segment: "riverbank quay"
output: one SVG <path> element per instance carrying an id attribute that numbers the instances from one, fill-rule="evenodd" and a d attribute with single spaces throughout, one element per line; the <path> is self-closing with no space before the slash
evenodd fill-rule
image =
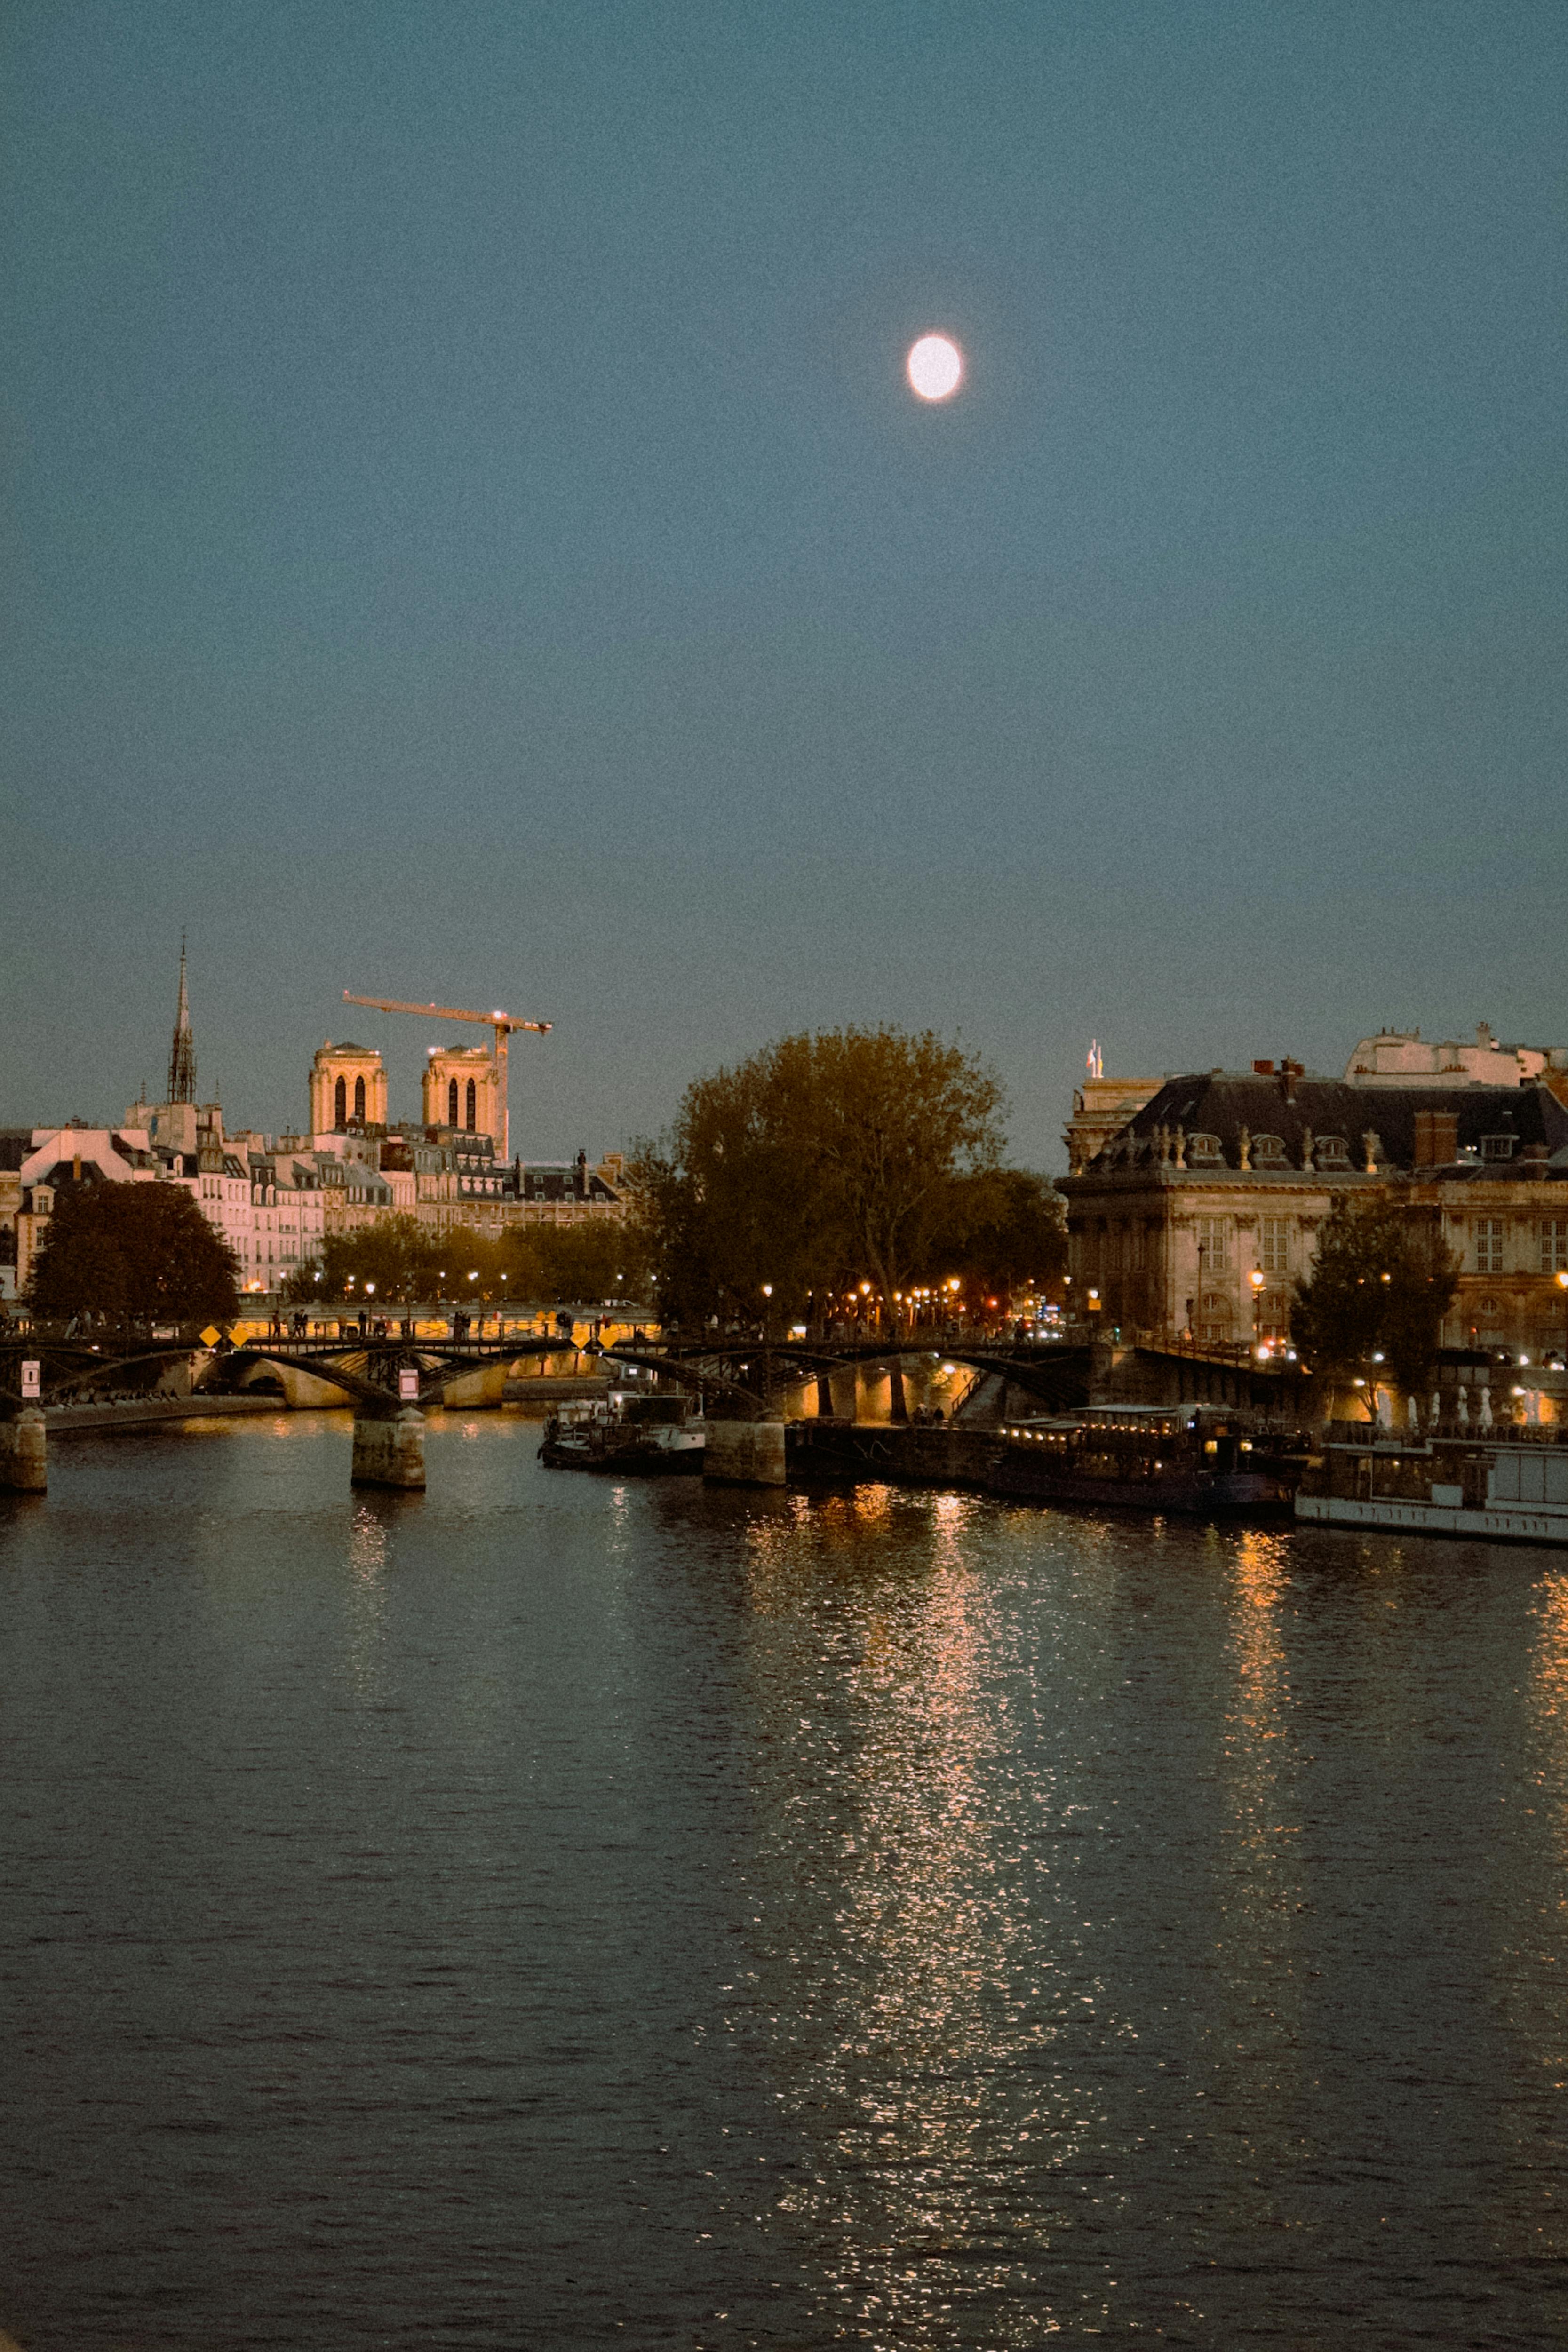
<path id="1" fill-rule="evenodd" d="M 985 1491 L 1004 1448 L 1000 1429 L 847 1422 L 817 1417 L 786 1424 L 786 1473 L 789 1483 L 839 1486 L 876 1480 L 914 1487 Z"/>
<path id="2" fill-rule="evenodd" d="M 273 1414 L 290 1409 L 277 1396 L 198 1392 L 189 1397 L 144 1397 L 121 1402 L 46 1407 L 43 1415 L 48 1437 L 160 1429 L 175 1423 L 196 1419 L 230 1418 Z"/>
<path id="3" fill-rule="evenodd" d="M 508 1405 L 536 1406 L 542 1410 L 557 1402 L 592 1401 L 607 1397 L 615 1384 L 608 1376 L 520 1376 L 505 1380 L 500 1402 Z"/>

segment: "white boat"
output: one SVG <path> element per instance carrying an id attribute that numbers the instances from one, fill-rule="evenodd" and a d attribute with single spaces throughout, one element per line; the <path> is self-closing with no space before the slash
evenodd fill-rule
<path id="1" fill-rule="evenodd" d="M 1481 1442 L 1436 1437 L 1422 1445 L 1378 1440 L 1369 1429 L 1367 1440 L 1332 1443 L 1310 1460 L 1295 1498 L 1295 1516 L 1301 1522 L 1568 1547 L 1568 1444 L 1537 1442 Z"/>
<path id="2" fill-rule="evenodd" d="M 561 1406 L 547 1421 L 539 1456 L 547 1466 L 641 1475 L 700 1475 L 704 1461 L 706 1428 L 700 1408 L 688 1397 L 663 1393 L 631 1393 L 616 1391 L 606 1399 Z"/>

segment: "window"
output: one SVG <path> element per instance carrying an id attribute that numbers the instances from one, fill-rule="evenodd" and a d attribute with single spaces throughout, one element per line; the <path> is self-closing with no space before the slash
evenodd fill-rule
<path id="1" fill-rule="evenodd" d="M 1186 1156 L 1190 1163 L 1223 1164 L 1224 1155 L 1219 1138 L 1211 1134 L 1194 1132 L 1187 1140 Z"/>
<path id="2" fill-rule="evenodd" d="M 1504 1269 L 1503 1259 L 1504 1221 L 1500 1218 L 1478 1218 L 1475 1223 L 1476 1271 L 1485 1274 L 1500 1274 Z"/>
<path id="3" fill-rule="evenodd" d="M 1328 1135 L 1317 1139 L 1316 1160 L 1319 1166 L 1345 1166 L 1350 1163 L 1346 1139 L 1341 1136 Z"/>
<path id="4" fill-rule="evenodd" d="M 475 1081 L 471 1078 L 467 1082 L 466 1094 L 466 1113 L 465 1127 L 469 1133 L 476 1130 L 476 1109 L 477 1100 Z"/>
<path id="5" fill-rule="evenodd" d="M 448 1125 L 455 1129 L 458 1123 L 458 1083 L 454 1077 L 448 1084 Z"/>
<path id="6" fill-rule="evenodd" d="M 1568 1217 L 1543 1218 L 1540 1230 L 1541 1255 L 1541 1271 L 1549 1275 L 1568 1270 Z"/>
<path id="7" fill-rule="evenodd" d="M 1251 1155 L 1255 1166 L 1284 1164 L 1286 1157 L 1285 1145 L 1282 1137 L 1270 1134 L 1261 1134 L 1254 1139 Z"/>
<path id="8" fill-rule="evenodd" d="M 342 1132 L 346 1126 L 347 1109 L 346 1081 L 341 1076 L 336 1082 L 334 1091 L 334 1131 Z"/>
<path id="9" fill-rule="evenodd" d="M 355 1079 L 354 1091 L 354 1117 L 363 1123 L 365 1114 L 365 1086 L 363 1077 L 360 1076 Z"/>
<path id="10" fill-rule="evenodd" d="M 1260 1220 L 1260 1266 L 1265 1274 L 1285 1274 L 1289 1269 L 1289 1238 L 1290 1222 L 1287 1217 L 1266 1217 Z"/>
<path id="11" fill-rule="evenodd" d="M 1198 1246 L 1201 1255 L 1200 1261 L 1205 1273 L 1211 1276 L 1228 1269 L 1229 1260 L 1229 1220 L 1218 1218 L 1200 1218 L 1197 1222 Z"/>
<path id="12" fill-rule="evenodd" d="M 1482 1139 L 1482 1158 L 1489 1160 L 1509 1160 L 1513 1156 L 1517 1138 L 1511 1134 L 1488 1135 Z"/>

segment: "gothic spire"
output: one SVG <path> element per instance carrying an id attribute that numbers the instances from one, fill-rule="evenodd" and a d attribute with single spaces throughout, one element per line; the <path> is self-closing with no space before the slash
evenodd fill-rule
<path id="1" fill-rule="evenodd" d="M 187 996 L 185 939 L 182 934 L 177 1013 L 170 1058 L 167 1100 L 171 1103 L 195 1102 L 196 1068 Z"/>

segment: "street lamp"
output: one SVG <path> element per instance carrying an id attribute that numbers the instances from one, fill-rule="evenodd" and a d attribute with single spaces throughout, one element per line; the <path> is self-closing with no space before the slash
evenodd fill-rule
<path id="1" fill-rule="evenodd" d="M 1564 1330 L 1564 1369 L 1568 1371 L 1568 1270 L 1560 1270 L 1555 1276 L 1556 1282 L 1564 1294 L 1565 1324 Z"/>
<path id="2" fill-rule="evenodd" d="M 1254 1355 L 1262 1355 L 1260 1327 L 1261 1296 L 1265 1277 L 1260 1266 L 1255 1265 L 1249 1276 L 1254 1297 Z"/>

